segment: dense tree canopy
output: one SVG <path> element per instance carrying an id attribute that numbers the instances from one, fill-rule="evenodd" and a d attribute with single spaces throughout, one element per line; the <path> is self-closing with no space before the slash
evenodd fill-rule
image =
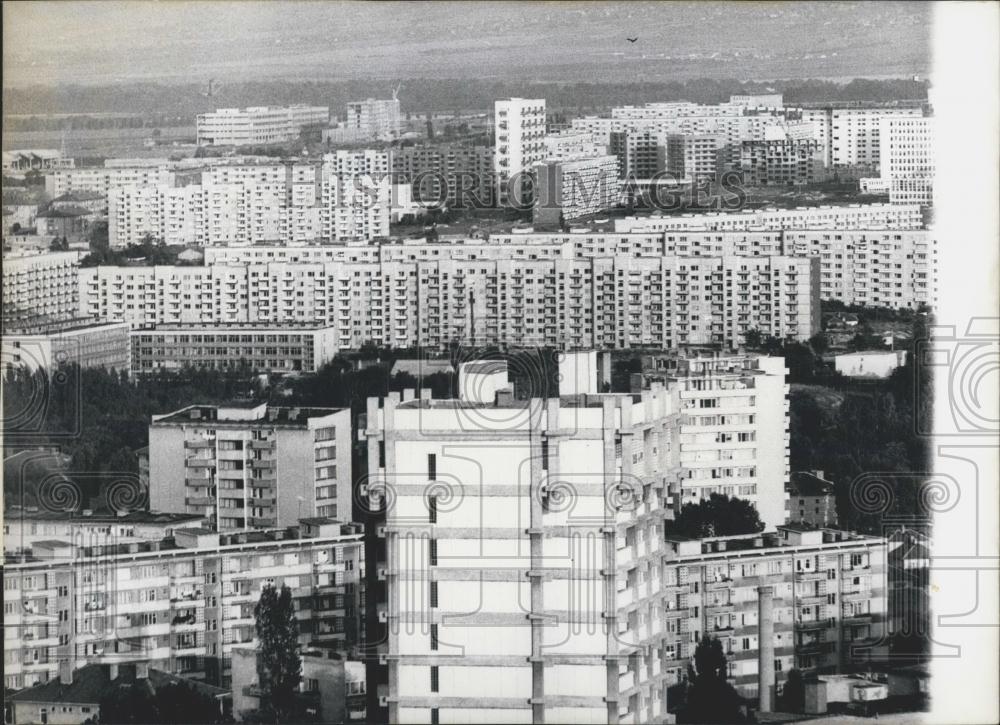
<path id="1" fill-rule="evenodd" d="M 699 642 L 694 653 L 693 666 L 689 666 L 688 685 L 684 707 L 678 712 L 677 719 L 678 723 L 723 723 L 727 724 L 748 722 L 742 709 L 744 702 L 736 690 L 727 680 L 727 660 L 720 641 L 712 637 L 704 637 Z"/>
<path id="2" fill-rule="evenodd" d="M 764 526 L 754 505 L 745 499 L 733 498 L 719 494 L 712 494 L 709 498 L 694 504 L 685 504 L 675 518 L 665 522 L 667 536 L 679 536 L 689 538 L 703 538 L 715 536 L 731 536 L 763 532 Z"/>

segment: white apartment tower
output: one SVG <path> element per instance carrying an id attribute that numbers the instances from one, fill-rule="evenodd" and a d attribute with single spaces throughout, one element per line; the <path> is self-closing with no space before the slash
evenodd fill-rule
<path id="1" fill-rule="evenodd" d="M 930 205 L 933 200 L 934 150 L 933 118 L 919 117 L 886 117 L 880 120 L 881 145 L 880 150 L 880 167 L 882 179 L 889 181 L 890 203 Z"/>
<path id="2" fill-rule="evenodd" d="M 784 483 L 790 476 L 788 423 L 789 413 L 787 370 L 782 357 L 731 356 L 680 359 L 677 369 L 667 380 L 667 388 L 679 417 L 675 463 L 678 469 L 675 508 L 720 494 L 752 501 L 769 530 L 786 522 Z"/>
<path id="3" fill-rule="evenodd" d="M 667 721 L 664 646 L 675 638 L 660 605 L 665 520 L 671 518 L 683 484 L 681 451 L 752 450 L 758 440 L 737 441 L 736 434 L 769 424 L 785 430 L 782 420 L 718 421 L 704 431 L 714 438 L 705 445 L 688 442 L 688 403 L 699 400 L 683 385 L 656 383 L 638 395 L 597 393 L 597 374 L 586 353 L 563 359 L 559 397 L 514 400 L 504 361 L 483 360 L 460 366 L 459 400 L 434 400 L 424 392 L 369 399 L 363 439 L 367 441 L 372 499 L 385 503 L 387 548 L 388 702 L 391 723 L 472 722 L 658 722 Z M 769 394 L 768 387 L 737 389 L 737 380 L 708 373 L 700 379 L 726 383 L 724 415 L 752 415 L 745 393 Z M 777 477 L 775 509 L 784 512 L 784 479 Z M 731 446 L 720 446 L 714 437 L 732 433 Z M 782 395 L 773 410 L 784 411 Z M 781 454 L 775 470 L 785 467 Z"/>
<path id="4" fill-rule="evenodd" d="M 547 156 L 546 137 L 546 99 L 530 99 L 512 98 L 495 101 L 494 125 L 496 138 L 494 158 L 500 204 L 523 203 L 527 200 L 509 198 L 511 193 L 518 195 L 526 184 L 521 184 L 517 190 L 507 189 L 508 182 L 519 175 L 530 173 L 534 165 Z"/>
<path id="5" fill-rule="evenodd" d="M 400 103 L 398 99 L 382 100 L 368 98 L 363 101 L 348 102 L 346 109 L 346 127 L 359 132 L 365 137 L 377 140 L 387 141 L 399 138 L 400 132 Z"/>

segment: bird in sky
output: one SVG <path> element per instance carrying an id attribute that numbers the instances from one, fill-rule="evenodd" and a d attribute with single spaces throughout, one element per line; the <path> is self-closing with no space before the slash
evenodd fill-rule
<path id="1" fill-rule="evenodd" d="M 631 43 L 635 43 L 638 39 L 638 36 L 636 37 L 629 37 L 625 38 Z"/>

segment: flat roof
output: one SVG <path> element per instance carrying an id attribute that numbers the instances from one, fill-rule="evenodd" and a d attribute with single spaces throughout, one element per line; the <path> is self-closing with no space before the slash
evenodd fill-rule
<path id="1" fill-rule="evenodd" d="M 268 331 L 278 333 L 292 331 L 313 331 L 335 329 L 335 325 L 316 322 L 306 322 L 297 321 L 280 323 L 268 322 L 203 323 L 155 323 L 132 329 L 130 334 L 139 335 L 145 332 L 170 331 L 204 331 L 208 332 L 217 331 L 254 331 L 259 332 Z"/>
<path id="2" fill-rule="evenodd" d="M 36 510 L 21 508 L 12 508 L 4 511 L 6 522 L 19 520 L 44 521 L 64 521 L 70 523 L 138 523 L 165 524 L 204 519 L 203 515 L 191 513 L 171 513 L 144 511 L 136 511 L 120 515 L 104 512 L 95 512 L 91 514 L 85 514 L 80 511 L 70 512 L 54 512 L 40 509 Z"/>
<path id="3" fill-rule="evenodd" d="M 203 424 L 244 426 L 265 425 L 271 426 L 275 425 L 289 427 L 305 427 L 308 419 L 327 416 L 347 410 L 347 408 L 289 407 L 268 406 L 266 402 L 236 401 L 230 403 L 218 405 L 192 405 L 154 419 L 152 425 L 160 425 Z M 248 410 L 264 406 L 264 413 L 260 417 L 254 418 L 232 417 L 234 418 L 219 417 L 220 411 L 235 408 Z M 198 414 L 193 418 L 192 413 Z"/>

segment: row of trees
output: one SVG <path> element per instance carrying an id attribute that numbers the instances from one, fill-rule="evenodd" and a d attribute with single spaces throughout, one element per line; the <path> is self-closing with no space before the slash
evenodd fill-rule
<path id="1" fill-rule="evenodd" d="M 641 104 L 649 100 L 721 103 L 734 94 L 770 92 L 769 88 L 784 94 L 787 103 L 814 101 L 891 101 L 897 99 L 926 98 L 927 82 L 902 79 L 858 79 L 845 83 L 814 79 L 773 80 L 762 84 L 735 79 L 697 78 L 665 81 L 653 80 L 616 82 L 528 81 L 515 79 L 465 78 L 459 83 L 450 77 L 404 79 L 406 110 L 411 113 L 442 112 L 492 108 L 495 99 L 510 97 L 546 97 L 549 109 L 602 108 L 616 105 Z M 203 96 L 199 84 L 136 83 L 107 86 L 62 86 L 57 93 L 40 93 L 32 87 L 3 89 L 4 107 L 20 115 L 89 112 L 133 114 L 144 117 L 118 118 L 100 123 L 124 124 L 128 127 L 143 126 L 143 119 L 148 119 L 147 127 L 189 125 L 196 114 L 212 110 L 218 105 L 216 98 Z M 368 78 L 325 81 L 255 81 L 226 83 L 225 105 L 235 106 L 310 104 L 321 98 L 333 109 L 343 108 L 352 99 L 370 97 L 373 89 Z M 44 119 L 18 121 L 22 130 L 48 130 L 52 122 Z M 82 127 L 99 121 L 78 115 L 72 122 Z M 173 109 L 170 114 L 161 113 L 164 108 Z M 389 94 L 389 83 L 382 92 Z"/>

